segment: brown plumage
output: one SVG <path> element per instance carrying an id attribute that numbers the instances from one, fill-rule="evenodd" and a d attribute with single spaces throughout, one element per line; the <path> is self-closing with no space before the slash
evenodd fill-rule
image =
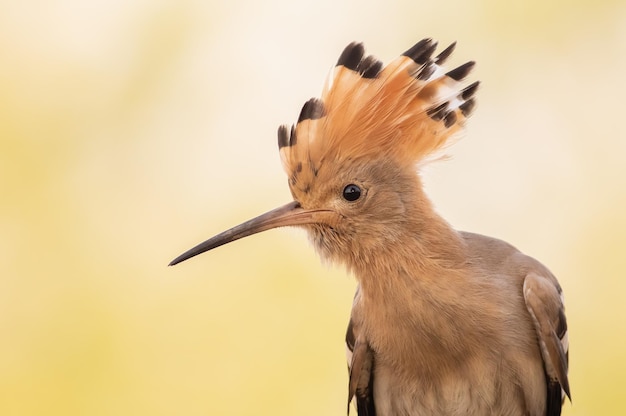
<path id="1" fill-rule="evenodd" d="M 366 56 L 362 44 L 352 43 L 344 49 L 319 98 L 306 102 L 294 127 L 280 126 L 278 133 L 279 149 L 294 201 L 213 237 L 173 260 L 172 265 L 218 246 L 267 229 L 288 225 L 305 227 L 321 257 L 345 265 L 359 281 L 346 338 L 350 371 L 348 402 L 354 401 L 359 415 L 397 416 L 402 415 L 506 415 L 559 416 L 564 396 L 569 396 L 567 327 L 560 285 L 547 268 L 503 241 L 471 233 L 456 231 L 435 212 L 425 194 L 416 168 L 434 156 L 461 131 L 474 106 L 478 82 L 464 83 L 474 65 L 472 61 L 446 72 L 442 66 L 454 49 L 454 43 L 435 56 L 436 42 L 425 38 L 386 66 L 371 56 Z"/>

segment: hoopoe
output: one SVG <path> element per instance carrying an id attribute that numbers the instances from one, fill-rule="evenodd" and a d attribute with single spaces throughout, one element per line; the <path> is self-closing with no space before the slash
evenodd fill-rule
<path id="1" fill-rule="evenodd" d="M 345 265 L 359 281 L 346 337 L 349 368 L 348 406 L 354 401 L 359 415 L 397 416 L 404 415 L 560 415 L 565 395 L 570 396 L 568 380 L 568 335 L 561 287 L 549 269 L 502 240 L 455 230 L 435 212 L 431 203 L 424 193 L 418 168 L 461 131 L 474 106 L 478 82 L 463 84 L 475 63 L 471 61 L 446 72 L 442 66 L 454 49 L 454 43 L 433 58 L 437 43 L 425 38 L 386 66 L 372 56 L 366 56 L 362 43 L 351 43 L 344 50 L 326 82 L 320 99 L 314 98 L 305 103 L 294 127 L 281 126 L 278 131 L 279 151 L 294 201 L 217 235 L 174 259 L 170 265 L 246 236 L 281 226 L 302 226 L 322 258 Z"/>

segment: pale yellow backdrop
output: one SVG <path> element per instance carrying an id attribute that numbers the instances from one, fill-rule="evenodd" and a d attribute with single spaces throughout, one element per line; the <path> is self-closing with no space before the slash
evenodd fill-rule
<path id="1" fill-rule="evenodd" d="M 456 227 L 501 237 L 545 262 L 560 279 L 565 290 L 571 333 L 571 382 L 574 404 L 565 406 L 565 415 L 626 415 L 626 307 L 626 140 L 624 129 L 626 90 L 626 3 L 619 1 L 442 2 L 436 1 L 167 1 L 163 0 L 0 2 L 0 415 L 345 415 L 347 380 L 343 341 L 355 281 L 340 269 L 321 266 L 302 231 L 276 230 L 222 248 L 170 269 L 165 265 L 177 254 L 217 232 L 290 200 L 278 156 L 275 133 L 278 124 L 295 121 L 303 101 L 319 93 L 324 78 L 344 46 L 352 40 L 364 41 L 370 51 L 387 62 L 423 37 L 459 42 L 454 62 L 478 61 L 475 76 L 483 81 L 478 107 L 466 137 L 450 150 L 451 160 L 431 165 L 425 174 L 428 190 L 440 212 Z"/>

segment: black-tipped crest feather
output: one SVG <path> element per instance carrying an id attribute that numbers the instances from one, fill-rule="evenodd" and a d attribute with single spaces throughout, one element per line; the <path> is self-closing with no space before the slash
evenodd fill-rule
<path id="1" fill-rule="evenodd" d="M 446 109 L 449 103 L 445 102 L 435 107 L 428 110 L 427 111 L 427 115 L 432 119 L 436 121 L 438 121 L 443 120 L 443 119 L 446 115 Z"/>
<path id="2" fill-rule="evenodd" d="M 292 146 L 296 144 L 297 142 L 297 138 L 296 129 L 295 125 L 292 125 L 291 128 L 289 142 L 289 146 Z"/>
<path id="3" fill-rule="evenodd" d="M 363 72 L 362 76 L 365 78 L 369 78 L 369 79 L 378 77 L 383 67 L 383 63 L 380 61 L 376 61 L 376 62 Z"/>
<path id="4" fill-rule="evenodd" d="M 426 38 L 418 42 L 412 47 L 403 53 L 403 55 L 411 59 L 419 65 L 423 65 L 427 60 L 429 60 L 437 45 L 437 42 L 435 42 L 430 38 Z"/>
<path id="5" fill-rule="evenodd" d="M 479 81 L 476 81 L 463 89 L 461 92 L 461 98 L 464 100 L 468 100 L 473 97 L 477 90 L 480 83 Z"/>
<path id="6" fill-rule="evenodd" d="M 444 124 L 446 128 L 449 128 L 455 124 L 457 120 L 457 116 L 455 112 L 451 111 L 452 112 L 447 113 L 444 118 Z"/>
<path id="7" fill-rule="evenodd" d="M 371 79 L 376 78 L 382 69 L 383 63 L 375 58 L 373 55 L 369 55 L 360 62 L 357 69 L 360 75 L 364 78 Z"/>
<path id="8" fill-rule="evenodd" d="M 432 76 L 435 71 L 437 67 L 435 63 L 432 61 L 428 61 L 430 62 L 425 63 L 423 67 L 419 70 L 415 77 L 419 80 L 427 80 Z"/>
<path id="9" fill-rule="evenodd" d="M 316 98 L 311 98 L 304 104 L 298 119 L 298 123 L 299 123 L 305 120 L 314 120 L 322 118 L 325 114 L 324 104 L 320 99 Z"/>
<path id="10" fill-rule="evenodd" d="M 289 138 L 290 134 L 288 130 L 289 126 L 285 125 L 281 125 L 278 129 L 277 136 L 278 134 L 278 143 L 279 149 L 280 149 L 286 146 L 289 146 Z"/>
<path id="11" fill-rule="evenodd" d="M 361 43 L 352 42 L 346 47 L 340 56 L 337 62 L 336 66 L 344 66 L 349 69 L 356 71 L 360 63 L 363 58 L 365 51 L 363 44 Z"/>
<path id="12" fill-rule="evenodd" d="M 474 109 L 475 105 L 475 99 L 471 98 L 464 103 L 459 106 L 459 108 L 465 117 L 469 117 L 472 113 Z"/>
<path id="13" fill-rule="evenodd" d="M 475 61 L 470 61 L 446 73 L 446 75 L 453 79 L 457 81 L 461 81 L 470 73 L 472 69 L 475 65 Z"/>
<path id="14" fill-rule="evenodd" d="M 439 65 L 441 65 L 445 63 L 445 62 L 452 53 L 454 50 L 456 46 L 456 42 L 454 42 L 451 44 L 435 57 L 434 61 Z"/>

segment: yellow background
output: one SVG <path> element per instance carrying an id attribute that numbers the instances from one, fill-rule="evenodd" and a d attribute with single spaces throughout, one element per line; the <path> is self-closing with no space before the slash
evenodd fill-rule
<path id="1" fill-rule="evenodd" d="M 626 4 L 622 1 L 439 2 L 435 1 L 263 1 L 207 2 L 188 0 L 80 1 L 0 2 L 0 415 L 344 415 L 347 385 L 343 338 L 355 283 L 342 269 L 321 266 L 302 231 L 274 230 L 221 248 L 173 268 L 165 267 L 174 256 L 217 232 L 290 200 L 276 145 L 276 126 L 295 121 L 304 100 L 319 94 L 325 76 L 347 43 L 364 40 L 367 50 L 387 62 L 425 36 L 435 37 L 443 44 L 459 40 L 453 62 L 478 61 L 474 77 L 482 80 L 478 107 L 465 138 L 450 150 L 451 161 L 430 165 L 425 173 L 428 191 L 439 210 L 455 227 L 501 237 L 549 265 L 565 289 L 571 337 L 571 382 L 574 404 L 565 406 L 565 415 L 626 415 L 626 306 L 626 139 L 623 126 L 626 95 Z"/>

